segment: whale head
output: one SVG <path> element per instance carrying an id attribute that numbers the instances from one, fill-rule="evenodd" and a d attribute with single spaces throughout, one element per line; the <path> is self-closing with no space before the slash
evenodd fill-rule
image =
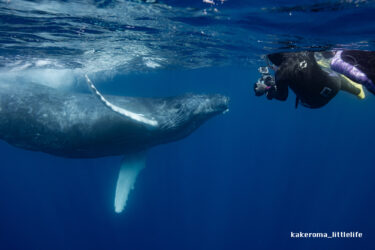
<path id="1" fill-rule="evenodd" d="M 158 119 L 160 123 L 160 128 L 169 135 L 164 138 L 168 138 L 172 140 L 176 140 L 181 139 L 187 136 L 206 121 L 217 115 L 226 113 L 228 110 L 229 98 L 225 96 L 217 94 L 213 95 L 199 95 L 187 94 L 182 96 L 170 98 L 164 104 L 164 115 Z"/>
<path id="2" fill-rule="evenodd" d="M 184 109 L 186 113 L 190 113 L 190 116 L 194 119 L 203 122 L 216 115 L 225 113 L 229 110 L 228 108 L 229 98 L 222 95 L 217 94 L 215 95 L 193 95 L 189 97 L 185 102 Z"/>

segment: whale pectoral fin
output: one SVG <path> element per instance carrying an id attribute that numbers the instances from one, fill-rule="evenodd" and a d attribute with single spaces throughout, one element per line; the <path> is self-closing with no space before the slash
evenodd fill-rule
<path id="1" fill-rule="evenodd" d="M 129 193 L 134 187 L 135 182 L 137 177 L 140 172 L 145 166 L 145 156 L 146 156 L 145 152 L 140 152 L 142 153 L 138 153 L 131 155 L 127 155 L 123 158 L 120 169 L 119 173 L 116 187 L 115 200 L 114 205 L 116 213 L 121 213 L 125 208 Z"/>
<path id="2" fill-rule="evenodd" d="M 125 109 L 117 106 L 111 103 L 97 90 L 95 86 L 92 82 L 87 75 L 85 75 L 86 81 L 89 87 L 92 92 L 99 100 L 101 102 L 108 108 L 118 114 L 124 117 L 126 117 L 135 121 L 140 122 L 144 124 L 149 126 L 154 127 L 158 126 L 158 122 L 152 118 L 151 119 L 147 118 L 142 114 L 138 114 Z"/>

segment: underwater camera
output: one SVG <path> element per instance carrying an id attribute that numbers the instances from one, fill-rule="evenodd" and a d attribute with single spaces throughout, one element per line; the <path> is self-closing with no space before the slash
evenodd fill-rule
<path id="1" fill-rule="evenodd" d="M 261 96 L 267 92 L 275 83 L 274 77 L 269 73 L 269 69 L 266 65 L 265 67 L 259 67 L 258 70 L 260 74 L 261 72 L 261 76 L 258 80 L 254 85 L 254 91 L 256 96 Z"/>
<path id="2" fill-rule="evenodd" d="M 262 75 L 269 74 L 269 70 L 267 66 L 263 67 L 259 67 L 258 70 Z"/>

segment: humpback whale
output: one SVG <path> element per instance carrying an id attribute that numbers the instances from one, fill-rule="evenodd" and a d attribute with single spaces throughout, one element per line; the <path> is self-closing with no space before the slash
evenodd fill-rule
<path id="1" fill-rule="evenodd" d="M 167 143 L 181 139 L 187 136 L 209 119 L 228 110 L 228 98 L 221 95 L 201 95 L 187 94 L 180 96 L 161 98 L 143 98 L 103 95 L 98 91 L 87 75 L 86 78 L 87 83 L 93 94 L 77 93 L 63 93 L 55 89 L 36 84 L 14 84 L 0 83 L 0 139 L 12 145 L 23 149 L 42 152 L 62 157 L 73 158 L 94 158 L 119 155 L 123 155 L 116 186 L 114 206 L 115 212 L 120 213 L 125 207 L 129 193 L 133 188 L 138 174 L 145 166 L 145 156 L 147 149 L 157 145 Z"/>

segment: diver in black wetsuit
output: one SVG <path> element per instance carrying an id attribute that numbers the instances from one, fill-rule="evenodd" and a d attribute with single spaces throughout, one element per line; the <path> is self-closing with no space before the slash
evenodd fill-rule
<path id="1" fill-rule="evenodd" d="M 320 108 L 329 102 L 341 90 L 345 91 L 360 97 L 363 92 L 361 85 L 354 83 L 347 78 L 333 71 L 328 67 L 323 66 L 317 61 L 316 56 L 318 55 L 323 59 L 333 57 L 332 52 L 327 52 L 314 54 L 317 52 L 300 52 L 296 53 L 280 53 L 268 55 L 268 59 L 275 65 L 275 76 L 274 81 L 271 75 L 267 72 L 266 67 L 261 67 L 260 70 L 262 77 L 254 86 L 254 90 L 257 97 L 266 94 L 268 99 L 275 99 L 283 101 L 287 99 L 288 95 L 288 86 L 296 93 L 296 108 L 299 102 L 303 105 L 310 108 Z"/>

